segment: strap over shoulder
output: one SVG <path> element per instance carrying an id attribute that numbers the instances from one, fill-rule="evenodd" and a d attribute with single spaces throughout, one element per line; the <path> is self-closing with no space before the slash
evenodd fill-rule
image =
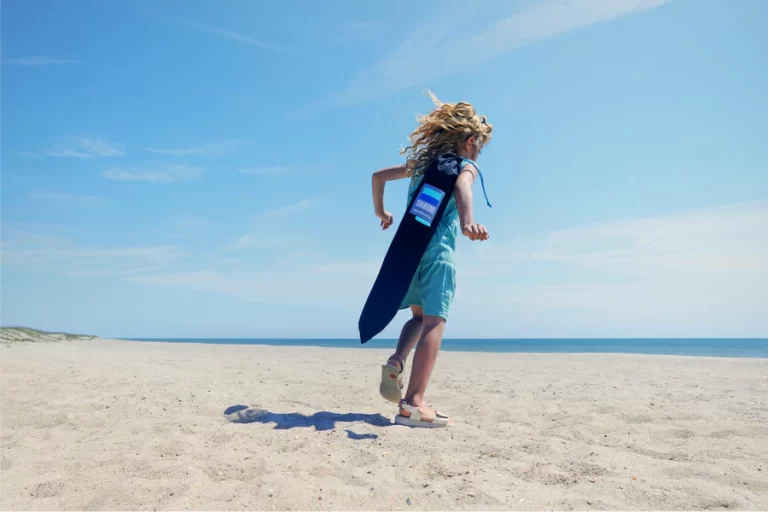
<path id="1" fill-rule="evenodd" d="M 489 201 L 486 191 L 484 183 L 484 179 L 482 173 L 479 168 L 477 164 L 474 160 L 467 158 L 462 158 L 462 168 L 467 164 L 472 165 L 477 172 L 479 176 L 481 181 L 481 185 L 486 203 L 488 207 L 492 207 Z"/>

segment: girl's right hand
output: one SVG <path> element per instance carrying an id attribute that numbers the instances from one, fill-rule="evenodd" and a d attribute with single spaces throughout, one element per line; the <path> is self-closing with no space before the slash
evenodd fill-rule
<path id="1" fill-rule="evenodd" d="M 377 217 L 381 220 L 381 229 L 386 230 L 394 223 L 394 219 L 392 214 L 386 211 L 380 212 L 382 213 L 377 213 Z"/>
<path id="2" fill-rule="evenodd" d="M 486 228 L 480 224 L 467 224 L 462 229 L 462 234 L 470 239 L 470 240 L 475 241 L 479 240 L 484 241 L 489 239 L 489 235 Z"/>

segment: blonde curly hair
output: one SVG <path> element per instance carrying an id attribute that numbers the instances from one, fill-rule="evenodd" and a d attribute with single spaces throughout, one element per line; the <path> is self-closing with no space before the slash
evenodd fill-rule
<path id="1" fill-rule="evenodd" d="M 488 123 L 485 116 L 478 116 L 474 107 L 470 104 L 465 102 L 454 103 L 442 103 L 431 91 L 427 91 L 436 107 L 432 112 L 418 119 L 420 125 L 409 137 L 411 145 L 401 150 L 401 154 L 406 155 L 406 168 L 409 176 L 422 174 L 437 155 L 449 152 L 458 153 L 462 144 L 471 136 L 475 136 L 477 146 L 482 147 L 491 139 L 492 125 Z"/>

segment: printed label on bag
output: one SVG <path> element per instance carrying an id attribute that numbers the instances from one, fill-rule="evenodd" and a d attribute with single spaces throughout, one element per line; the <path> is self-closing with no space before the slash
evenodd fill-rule
<path id="1" fill-rule="evenodd" d="M 425 184 L 421 189 L 410 211 L 415 217 L 417 221 L 427 226 L 431 226 L 441 202 L 445 195 L 443 191 L 431 185 Z"/>

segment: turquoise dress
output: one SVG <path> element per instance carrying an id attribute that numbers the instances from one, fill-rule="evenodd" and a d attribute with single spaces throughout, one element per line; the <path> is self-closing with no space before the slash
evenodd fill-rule
<path id="1" fill-rule="evenodd" d="M 451 194 L 444 213 L 430 242 L 423 256 L 400 308 L 404 309 L 413 306 L 421 306 L 425 315 L 440 317 L 447 321 L 456 288 L 456 272 L 454 262 L 456 241 L 460 232 L 460 225 L 459 216 L 454 194 Z M 408 193 L 408 205 L 419 188 L 423 175 L 411 177 Z M 462 170 L 468 165 L 473 165 L 479 173 L 479 169 L 473 160 L 463 159 Z"/>

